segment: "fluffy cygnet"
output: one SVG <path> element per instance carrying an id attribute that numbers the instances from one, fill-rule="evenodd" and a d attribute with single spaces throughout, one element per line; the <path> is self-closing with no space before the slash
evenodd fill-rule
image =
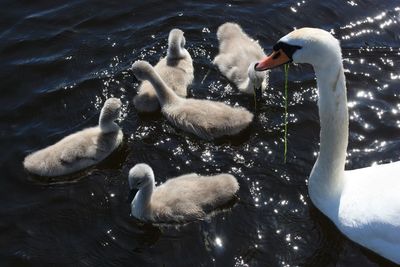
<path id="1" fill-rule="evenodd" d="M 254 115 L 244 108 L 235 108 L 220 102 L 207 100 L 187 99 L 180 97 L 166 84 L 160 76 L 148 62 L 144 61 L 136 61 L 131 68 L 138 80 L 148 80 L 154 87 L 159 101 L 161 105 L 161 111 L 168 120 L 177 127 L 183 130 L 194 134 L 204 139 L 209 140 L 224 136 L 236 135 L 248 126 L 252 121 Z"/>
<path id="2" fill-rule="evenodd" d="M 269 71 L 260 72 L 256 72 L 254 68 L 256 62 L 261 58 L 265 57 L 264 51 L 258 43 L 247 35 L 238 24 L 229 22 L 223 24 L 218 28 L 217 35 L 219 42 L 219 53 L 215 58 L 213 62 L 219 69 L 223 75 L 227 77 L 230 81 L 236 85 L 241 92 L 250 94 L 254 94 L 254 89 L 263 90 L 267 87 L 268 83 Z"/>
<path id="3" fill-rule="evenodd" d="M 159 61 L 154 68 L 156 71 L 162 78 L 166 84 L 180 96 L 185 97 L 187 96 L 187 88 L 192 82 L 194 77 L 193 72 L 193 64 L 192 59 L 189 53 L 185 48 L 185 39 L 183 31 L 176 29 L 172 29 L 169 35 L 168 42 L 168 49 L 167 56 Z M 134 97 L 133 101 L 136 108 L 139 112 L 152 112 L 157 111 L 160 107 L 154 88 L 148 81 L 143 81 L 139 88 L 138 95 Z"/>
<path id="4" fill-rule="evenodd" d="M 34 174 L 42 176 L 58 176 L 72 173 L 98 163 L 107 157 L 114 150 L 119 146 L 123 139 L 123 134 L 119 126 L 114 122 L 119 116 L 121 105 L 121 101 L 116 98 L 110 98 L 105 102 L 100 115 L 99 122 L 99 126 L 88 128 L 67 136 L 58 142 L 48 147 L 28 155 L 23 162 L 25 169 Z"/>
<path id="5" fill-rule="evenodd" d="M 143 221 L 172 223 L 170 222 L 187 222 L 202 218 L 209 212 L 229 203 L 234 197 L 239 188 L 239 185 L 235 177 L 229 174 L 220 174 L 212 176 L 203 176 L 193 173 L 184 175 L 170 179 L 158 187 L 155 187 L 155 180 L 152 168 L 146 164 L 137 164 L 130 170 L 128 179 L 131 190 L 135 189 L 139 190 L 135 196 L 131 204 L 131 214 L 136 218 Z"/>

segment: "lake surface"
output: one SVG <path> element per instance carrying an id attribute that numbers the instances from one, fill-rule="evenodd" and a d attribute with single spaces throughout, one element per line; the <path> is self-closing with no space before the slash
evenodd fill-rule
<path id="1" fill-rule="evenodd" d="M 139 83 L 127 69 L 136 59 L 144 59 L 154 64 L 166 53 L 167 37 L 170 30 L 176 27 L 185 31 L 188 50 L 194 59 L 195 79 L 189 91 L 191 97 L 217 100 L 252 108 L 252 97 L 243 95 L 221 75 L 211 63 L 218 50 L 216 31 L 219 25 L 227 21 L 238 22 L 248 34 L 259 40 L 267 54 L 278 39 L 293 29 L 305 26 L 318 27 L 332 32 L 341 41 L 347 80 L 350 122 L 347 170 L 400 159 L 400 27 L 400 3 L 396 1 L 338 1 L 133 1 L 121 3 L 110 1 L 22 1 L 1 1 L 0 22 L 0 148 L 0 266 L 392 266 L 389 262 L 346 239 L 312 204 L 307 193 L 307 180 L 319 149 L 319 125 L 316 84 L 312 67 L 305 65 L 291 66 L 289 73 L 289 127 L 287 164 L 283 163 L 283 68 L 272 70 L 270 77 L 270 89 L 264 93 L 264 105 L 248 132 L 241 136 L 216 142 L 206 142 L 177 130 L 160 115 L 139 116 L 131 103 Z M 127 171 L 139 161 L 152 165 L 158 183 L 172 177 L 189 172 L 205 174 L 228 172 L 236 176 L 241 186 L 238 203 L 230 209 L 206 220 L 178 227 L 156 227 L 138 223 L 130 217 L 128 198 Z M 56 142 L 66 135 L 86 127 L 96 125 L 102 104 L 110 96 L 120 97 L 124 105 L 120 121 L 126 140 L 119 152 L 105 162 L 78 175 L 82 179 L 76 183 L 47 185 L 35 182 L 23 169 L 22 162 L 27 154 Z"/>

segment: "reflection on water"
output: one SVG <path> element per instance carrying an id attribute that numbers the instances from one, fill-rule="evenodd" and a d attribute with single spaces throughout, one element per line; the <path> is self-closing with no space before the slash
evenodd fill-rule
<path id="1" fill-rule="evenodd" d="M 350 138 L 346 169 L 352 169 L 400 159 L 400 135 L 399 66 L 400 62 L 399 29 L 400 7 L 397 1 L 242 1 L 224 2 L 203 1 L 167 2 L 153 0 L 148 2 L 114 3 L 109 1 L 60 3 L 47 2 L 23 3 L 10 0 L 0 22 L 0 73 L 2 81 L 0 104 L 0 144 L 4 152 L 0 158 L 2 177 L 0 183 L 0 266 L 82 266 L 189 266 L 382 266 L 390 264 L 343 237 L 327 219 L 311 205 L 307 191 L 307 179 L 318 153 L 319 131 L 316 85 L 312 67 L 304 65 L 291 66 L 289 76 L 289 109 L 288 164 L 283 164 L 283 69 L 277 69 L 270 73 L 270 89 L 264 93 L 265 103 L 248 132 L 238 138 L 209 143 L 186 134 L 171 126 L 160 114 L 138 115 L 132 104 L 138 83 L 128 69 L 135 60 L 144 59 L 154 64 L 166 53 L 168 31 L 177 26 L 185 31 L 188 49 L 194 59 L 195 77 L 189 95 L 196 98 L 218 100 L 251 108 L 253 104 L 252 97 L 242 95 L 210 64 L 217 52 L 216 28 L 227 20 L 237 22 L 264 47 L 267 54 L 279 38 L 293 29 L 305 26 L 319 27 L 330 31 L 341 41 L 347 80 L 350 122 Z M 190 172 L 205 174 L 228 172 L 236 176 L 241 186 L 238 204 L 203 221 L 176 227 L 157 227 L 140 223 L 129 216 L 127 174 L 132 165 L 144 161 L 154 168 L 160 184 L 171 177 Z M 123 109 L 119 122 L 125 133 L 126 143 L 122 152 L 108 162 L 82 174 L 83 179 L 73 184 L 48 186 L 31 182 L 20 164 L 26 154 L 48 145 L 77 130 L 96 124 L 101 107 L 108 97 L 121 97 Z"/>

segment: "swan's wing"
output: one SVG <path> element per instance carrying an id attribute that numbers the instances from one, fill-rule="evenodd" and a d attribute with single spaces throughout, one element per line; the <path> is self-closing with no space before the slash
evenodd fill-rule
<path id="1" fill-rule="evenodd" d="M 345 172 L 345 185 L 340 202 L 339 213 L 339 221 L 345 231 L 347 231 L 361 239 L 372 240 L 383 240 L 396 242 L 400 245 L 400 161 L 397 162 L 348 171 Z"/>
<path id="2" fill-rule="evenodd" d="M 386 164 L 353 170 L 345 172 L 345 180 L 344 189 L 341 196 L 336 224 L 341 231 L 352 240 L 398 263 L 400 263 L 400 190 L 400 161 L 394 163 Z"/>

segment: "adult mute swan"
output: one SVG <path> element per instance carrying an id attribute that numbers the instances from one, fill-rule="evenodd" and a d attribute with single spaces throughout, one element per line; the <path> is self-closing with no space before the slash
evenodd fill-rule
<path id="1" fill-rule="evenodd" d="M 194 134 L 204 139 L 209 140 L 224 136 L 229 136 L 238 134 L 252 122 L 253 114 L 243 108 L 235 108 L 220 102 L 207 100 L 187 99 L 180 97 L 166 84 L 160 76 L 148 62 L 144 61 L 136 61 L 132 66 L 132 70 L 135 76 L 140 80 L 147 80 L 151 83 L 155 90 L 161 106 L 161 111 L 168 120 L 177 127 L 183 130 Z"/>
<path id="2" fill-rule="evenodd" d="M 194 78 L 193 72 L 194 70 L 191 56 L 185 48 L 185 43 L 186 43 L 183 31 L 176 29 L 172 29 L 169 34 L 167 56 L 159 61 L 154 68 L 157 73 L 161 76 L 165 83 L 181 97 L 187 97 L 187 88 L 192 82 Z M 152 112 L 157 111 L 160 107 L 156 93 L 153 86 L 147 81 L 143 81 L 140 86 L 139 90 L 133 101 L 134 105 L 139 112 Z"/>
<path id="3" fill-rule="evenodd" d="M 108 156 L 119 146 L 123 139 L 123 134 L 119 126 L 114 122 L 119 116 L 121 105 L 121 101 L 116 98 L 109 98 L 104 104 L 100 114 L 99 122 L 99 126 L 88 128 L 67 136 L 58 142 L 48 147 L 35 152 L 27 156 L 23 163 L 25 169 L 31 173 L 41 176 L 57 176 L 69 174 L 85 168 L 100 162 Z"/>
<path id="4" fill-rule="evenodd" d="M 309 178 L 308 189 L 310 197 L 315 206 L 331 219 L 341 232 L 355 242 L 400 265 L 400 162 L 386 164 L 348 171 L 344 171 L 348 136 L 348 115 L 345 77 L 343 69 L 341 51 L 339 42 L 329 33 L 321 29 L 309 28 L 303 28 L 293 31 L 282 38 L 274 45 L 272 54 L 259 62 L 256 66 L 256 70 L 270 69 L 292 61 L 298 63 L 308 63 L 312 65 L 316 74 L 319 96 L 318 102 L 320 122 L 320 152 Z"/>
<path id="5" fill-rule="evenodd" d="M 249 94 L 254 94 L 255 90 L 261 91 L 267 87 L 268 83 L 269 71 L 265 72 L 256 72 L 254 69 L 254 65 L 256 61 L 265 56 L 265 54 L 259 43 L 248 36 L 237 23 L 226 22 L 220 26 L 217 31 L 217 36 L 219 43 L 219 54 L 214 58 L 213 62 L 219 69 L 224 76 L 228 78 L 228 80 L 235 84 L 241 92 Z"/>
<path id="6" fill-rule="evenodd" d="M 135 218 L 144 221 L 164 223 L 181 222 L 187 222 L 204 218 L 207 213 L 225 205 L 234 199 L 235 193 L 239 190 L 239 185 L 235 177 L 229 174 L 220 174 L 212 176 L 203 176 L 193 173 L 184 175 L 174 178 L 168 180 L 160 186 L 155 187 L 155 180 L 152 168 L 146 164 L 136 164 L 129 172 L 128 181 L 131 190 L 135 189 L 139 190 L 135 196 L 131 204 L 131 213 Z"/>

